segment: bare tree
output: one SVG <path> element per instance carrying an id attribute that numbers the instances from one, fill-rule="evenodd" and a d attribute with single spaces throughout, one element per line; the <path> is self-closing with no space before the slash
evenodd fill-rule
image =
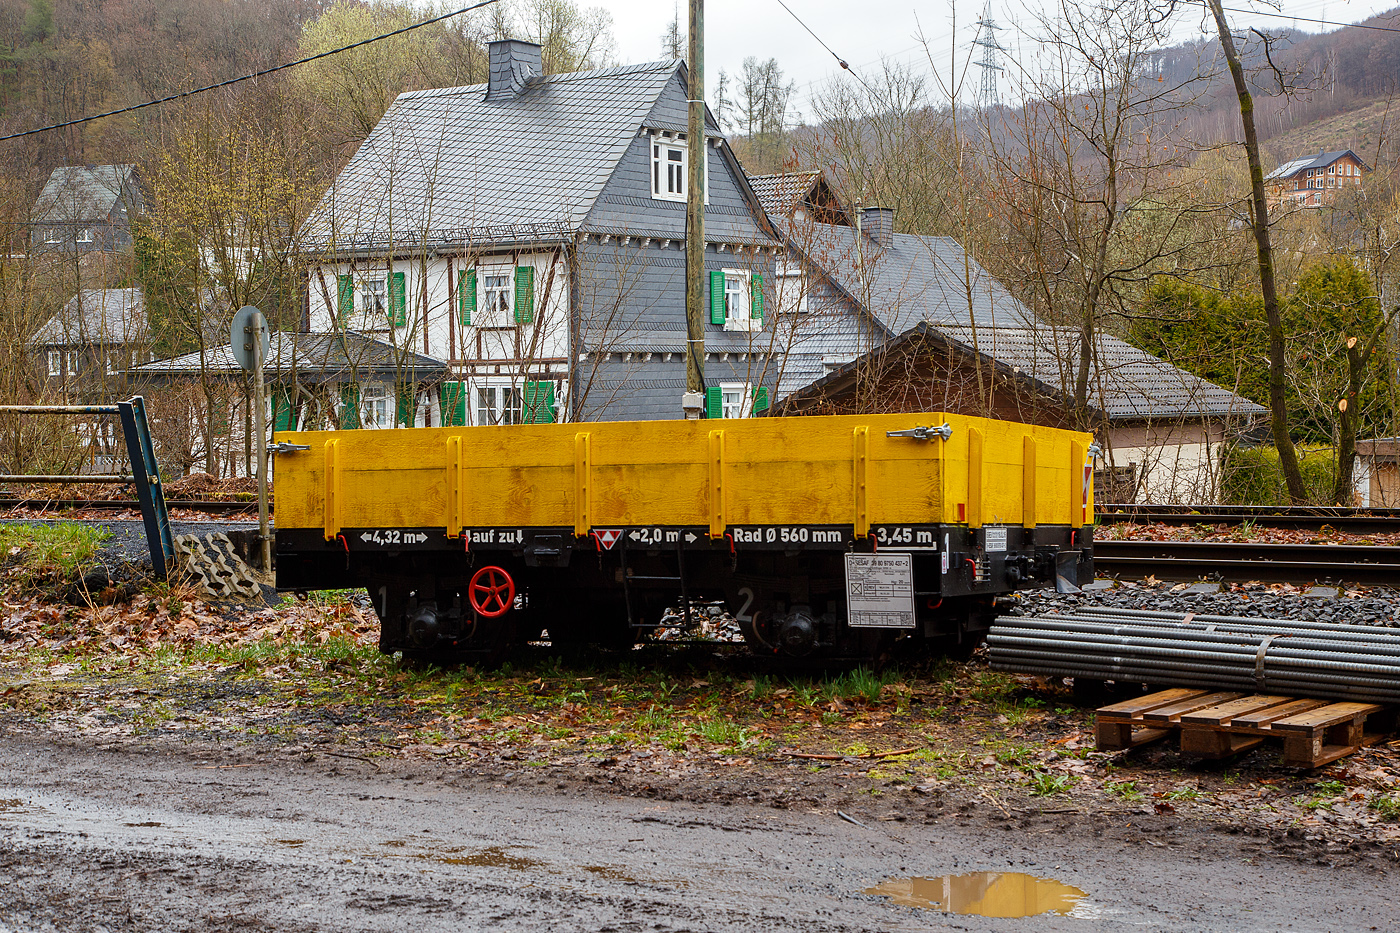
<path id="1" fill-rule="evenodd" d="M 1258 138 L 1255 126 L 1253 98 L 1220 0 L 1208 0 L 1217 26 L 1221 47 L 1237 93 L 1250 172 L 1252 197 L 1251 222 L 1256 245 L 1260 284 L 1269 336 L 1269 403 L 1272 432 L 1290 499 L 1295 503 L 1304 503 L 1308 497 L 1290 432 L 1290 419 L 1287 405 L 1285 339 L 1275 276 L 1275 259 L 1270 236 L 1269 217 Z"/>

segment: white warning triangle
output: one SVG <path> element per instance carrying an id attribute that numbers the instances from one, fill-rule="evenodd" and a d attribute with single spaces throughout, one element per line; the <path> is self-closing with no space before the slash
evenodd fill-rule
<path id="1" fill-rule="evenodd" d="M 623 529 L 596 529 L 592 532 L 603 550 L 611 550 L 614 545 L 621 537 L 623 533 Z"/>

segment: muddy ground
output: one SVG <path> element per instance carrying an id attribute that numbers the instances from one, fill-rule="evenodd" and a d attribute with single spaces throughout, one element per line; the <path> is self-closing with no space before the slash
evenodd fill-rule
<path id="1" fill-rule="evenodd" d="M 394 758 L 373 763 L 331 756 L 321 747 L 255 756 L 222 745 L 144 741 L 82 742 L 8 732 L 0 744 L 0 772 L 9 796 L 0 801 L 0 930 L 26 931 L 635 930 L 1128 930 L 1193 931 L 1394 929 L 1393 876 L 1385 863 L 1359 856 L 1336 868 L 1281 856 L 1272 843 L 1193 819 L 1162 816 L 1131 807 L 1044 813 L 1006 801 L 1010 820 L 972 799 L 938 804 L 909 797 L 844 801 L 841 819 L 831 805 L 852 791 L 848 780 L 803 781 L 825 804 L 785 806 L 710 799 L 716 791 L 761 797 L 753 776 L 683 775 L 670 786 L 697 801 L 654 799 L 618 773 L 593 775 L 594 763 L 525 772 L 461 761 Z M 1015 872 L 1057 880 L 1085 892 L 1072 913 L 1004 921 L 908 907 L 864 891 L 887 880 L 974 871 Z M 763 775 L 766 787 L 801 769 L 781 763 Z"/>
<path id="2" fill-rule="evenodd" d="M 545 645 L 524 648 L 500 668 L 419 668 L 376 654 L 374 617 L 349 593 L 268 608 L 208 604 L 169 588 L 111 606 L 0 599 L 0 930 L 639 929 L 956 929 L 1335 930 L 1400 929 L 1400 909 L 1389 895 L 1400 861 L 1400 749 L 1384 743 L 1316 772 L 1282 768 L 1272 747 L 1221 763 L 1185 758 L 1167 744 L 1114 754 L 1093 750 L 1093 712 L 1064 684 L 992 673 L 982 663 L 913 658 L 885 671 L 779 672 L 726 645 L 658 646 L 630 653 L 561 655 Z M 1088 898 L 1073 915 L 994 921 L 896 905 L 862 891 L 885 880 L 976 871 L 1021 871 L 1081 888 Z"/>

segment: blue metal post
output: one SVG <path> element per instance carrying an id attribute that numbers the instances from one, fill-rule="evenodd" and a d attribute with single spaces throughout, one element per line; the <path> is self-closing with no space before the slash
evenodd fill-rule
<path id="1" fill-rule="evenodd" d="M 154 572 L 158 579 L 166 579 L 168 564 L 174 560 L 173 538 L 157 463 L 141 396 L 135 396 L 129 400 L 117 403 L 121 420 L 133 477 L 143 517 Z"/>

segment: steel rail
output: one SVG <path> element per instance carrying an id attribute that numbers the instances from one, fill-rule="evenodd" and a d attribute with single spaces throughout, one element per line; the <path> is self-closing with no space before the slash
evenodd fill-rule
<path id="1" fill-rule="evenodd" d="M 1056 676 L 1214 688 L 1379 702 L 1400 702 L 1400 632 L 1378 626 L 1369 638 L 1354 630 L 1360 626 L 1340 626 L 1331 631 L 1326 623 L 1266 618 L 1238 622 L 1222 616 L 1217 623 L 1184 614 L 1162 619 L 1162 613 L 1098 607 L 1094 613 L 998 618 L 986 638 L 993 669 Z"/>
<path id="2" fill-rule="evenodd" d="M 1123 504 L 1101 504 L 1096 506 L 1096 522 L 1101 525 L 1137 524 L 1196 525 L 1238 525 L 1249 523 L 1262 527 L 1297 530 L 1320 531 L 1325 528 L 1357 534 L 1400 533 L 1400 509 L 1377 508 L 1371 509 L 1357 509 L 1336 507 L 1266 507 L 1202 505 L 1198 506 L 1174 506 Z"/>
<path id="3" fill-rule="evenodd" d="M 99 511 L 131 510 L 138 505 L 132 500 L 43 499 L 0 498 L 0 510 L 26 508 L 38 511 L 60 511 L 76 509 L 87 509 Z M 167 507 L 215 513 L 237 513 L 257 510 L 257 501 L 197 500 L 167 500 Z"/>
<path id="4" fill-rule="evenodd" d="M 1208 578 L 1237 582 L 1339 582 L 1382 584 L 1400 583 L 1400 546 L 1271 544 L 1227 542 L 1099 540 L 1094 543 L 1095 570 L 1110 574 L 1150 575 L 1167 580 L 1194 580 Z"/>

